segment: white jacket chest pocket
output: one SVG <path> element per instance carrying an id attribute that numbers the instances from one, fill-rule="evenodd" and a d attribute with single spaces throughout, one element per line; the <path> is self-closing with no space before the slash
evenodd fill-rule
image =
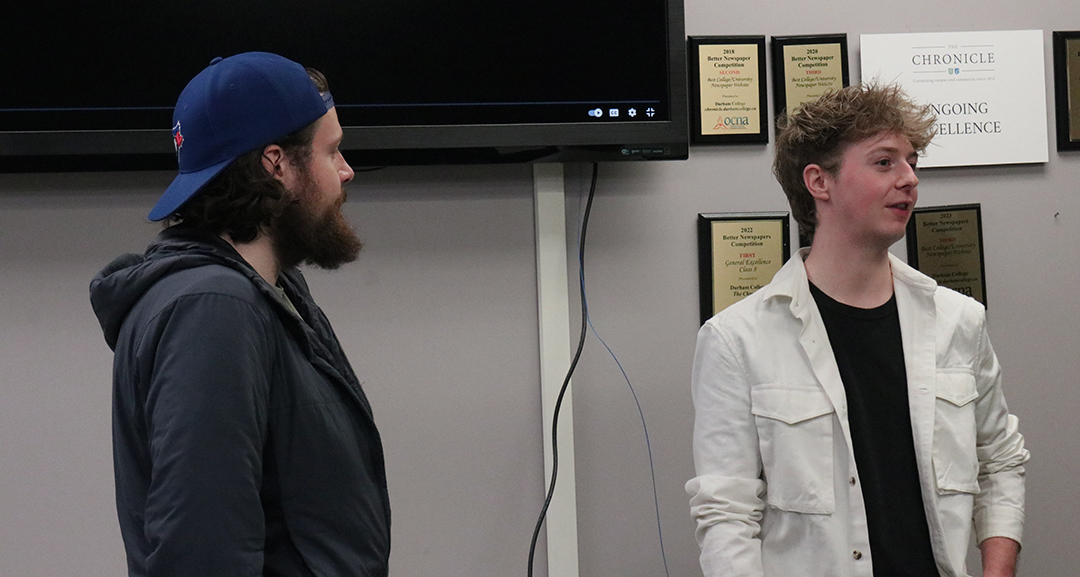
<path id="1" fill-rule="evenodd" d="M 755 418 L 759 441 L 759 446 L 767 489 L 766 501 L 769 505 L 786 511 L 815 514 L 832 514 L 835 510 L 833 479 L 833 423 L 834 407 L 819 385 L 797 385 L 761 384 L 751 389 L 751 411 Z"/>
<path id="2" fill-rule="evenodd" d="M 938 491 L 942 493 L 950 492 L 977 493 L 979 489 L 978 478 L 979 468 L 976 447 L 975 401 L 978 395 L 974 376 L 968 372 L 947 372 L 939 369 L 936 378 L 936 403 L 932 457 Z"/>

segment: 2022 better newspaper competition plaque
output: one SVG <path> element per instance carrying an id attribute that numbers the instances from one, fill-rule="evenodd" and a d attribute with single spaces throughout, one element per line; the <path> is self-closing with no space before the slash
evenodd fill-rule
<path id="1" fill-rule="evenodd" d="M 789 256 L 789 222 L 787 212 L 768 213 L 732 213 L 700 214 L 698 219 L 701 316 L 702 323 L 725 308 L 744 298 L 770 282 Z"/>

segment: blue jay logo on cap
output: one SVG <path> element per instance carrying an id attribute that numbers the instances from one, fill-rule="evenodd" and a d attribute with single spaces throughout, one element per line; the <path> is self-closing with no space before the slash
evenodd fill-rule
<path id="1" fill-rule="evenodd" d="M 181 132 L 181 126 L 178 120 L 176 124 L 172 129 L 174 145 L 177 157 L 179 160 L 180 151 L 183 146 L 184 138 Z"/>

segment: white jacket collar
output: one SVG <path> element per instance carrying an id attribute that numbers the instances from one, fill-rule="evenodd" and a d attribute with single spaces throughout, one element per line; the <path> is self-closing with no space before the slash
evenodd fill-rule
<path id="1" fill-rule="evenodd" d="M 809 246 L 798 250 L 776 274 L 771 282 L 761 289 L 764 300 L 779 297 L 791 298 L 791 311 L 798 317 L 812 299 L 804 261 L 810 250 Z M 895 289 L 900 282 L 910 289 L 925 291 L 931 294 L 936 290 L 937 284 L 933 279 L 906 264 L 890 252 L 889 257 Z"/>

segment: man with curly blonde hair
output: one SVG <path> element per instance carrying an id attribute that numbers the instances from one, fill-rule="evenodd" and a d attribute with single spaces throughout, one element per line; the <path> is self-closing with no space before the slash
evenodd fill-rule
<path id="1" fill-rule="evenodd" d="M 916 153 L 922 153 L 931 142 L 935 118 L 927 107 L 921 107 L 906 98 L 899 87 L 893 85 L 885 87 L 851 87 L 834 93 L 833 97 L 821 99 L 804 104 L 794 116 L 780 116 L 773 172 L 787 196 L 802 237 L 810 241 L 817 224 L 814 197 L 804 181 L 804 168 L 810 165 L 817 165 L 834 175 L 839 171 L 843 150 L 848 145 L 881 134 L 894 134 L 906 139 Z"/>
<path id="2" fill-rule="evenodd" d="M 802 238 L 810 242 L 778 272 L 770 284 L 709 320 L 700 330 L 693 372 L 695 477 L 687 483 L 705 577 L 886 577 L 967 576 L 966 558 L 973 528 L 982 552 L 984 577 L 1014 576 L 1024 517 L 1024 465 L 1029 455 L 1003 397 L 999 365 L 985 331 L 985 310 L 978 302 L 943 287 L 889 254 L 889 247 L 902 238 L 918 196 L 917 160 L 932 138 L 933 115 L 907 98 L 897 86 L 845 87 L 806 104 L 779 121 L 774 172 L 788 198 Z"/>

